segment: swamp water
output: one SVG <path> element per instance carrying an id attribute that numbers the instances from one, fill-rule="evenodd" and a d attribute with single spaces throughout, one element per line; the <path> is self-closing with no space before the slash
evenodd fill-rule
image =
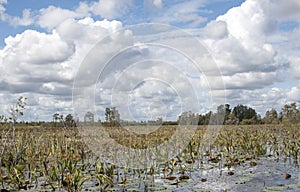
<path id="1" fill-rule="evenodd" d="M 167 192 L 178 191 L 191 192 L 189 191 L 200 192 L 246 192 L 270 192 L 274 191 L 291 192 L 300 192 L 300 168 L 289 161 L 285 162 L 276 160 L 271 157 L 269 158 L 265 157 L 255 161 L 258 164 L 250 166 L 250 162 L 245 162 L 245 163 L 234 167 L 221 169 L 214 167 L 211 165 L 205 165 L 200 169 L 192 169 L 185 174 L 189 178 L 180 180 L 181 174 L 173 174 L 174 178 L 167 179 L 161 174 L 146 178 L 142 180 L 137 178 L 129 181 L 127 185 L 120 185 L 112 188 L 108 188 L 107 191 L 162 191 Z M 291 176 L 287 178 L 286 174 Z"/>

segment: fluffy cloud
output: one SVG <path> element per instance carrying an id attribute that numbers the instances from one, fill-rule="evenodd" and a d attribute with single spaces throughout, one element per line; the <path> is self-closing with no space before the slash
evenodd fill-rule
<path id="1" fill-rule="evenodd" d="M 154 22 L 165 23 L 175 25 L 181 24 L 179 25 L 185 25 L 189 27 L 196 27 L 205 22 L 206 22 L 207 19 L 199 14 L 200 11 L 204 4 L 204 1 L 199 0 L 201 1 L 191 1 L 183 2 L 175 4 L 170 7 L 160 10 L 161 11 L 157 13 L 154 13 L 160 17 L 154 17 L 153 20 Z"/>
<path id="2" fill-rule="evenodd" d="M 22 17 L 12 16 L 6 13 L 6 9 L 5 9 L 4 5 L 7 4 L 7 0 L 1 0 L 0 3 L 0 20 L 3 21 L 8 22 L 10 25 L 15 26 L 27 26 L 33 24 L 34 21 L 32 17 L 30 9 L 24 9 L 22 13 Z"/>
<path id="3" fill-rule="evenodd" d="M 74 45 L 69 44 L 62 39 L 55 31 L 51 34 L 47 34 L 38 32 L 33 30 L 27 30 L 21 34 L 18 34 L 14 37 L 9 37 L 5 39 L 6 46 L 3 51 L 3 55 L 2 58 L 5 58 L 5 63 L 21 63 L 23 62 L 33 64 L 50 64 L 62 62 L 69 58 L 74 52 Z M 19 57 L 15 57 L 16 54 Z"/>
<path id="4" fill-rule="evenodd" d="M 257 112 L 263 116 L 268 109 L 274 108 L 279 112 L 280 112 L 283 106 L 287 103 L 295 102 L 299 103 L 300 90 L 299 85 L 291 88 L 267 87 L 263 89 L 250 90 L 240 89 L 232 89 L 227 91 L 228 98 L 230 98 L 230 103 L 232 107 L 236 106 L 238 104 L 244 104 L 253 107 Z"/>
<path id="5" fill-rule="evenodd" d="M 29 104 L 35 104 L 28 107 L 35 111 L 45 111 L 40 114 L 53 114 L 56 110 L 62 112 L 71 111 L 72 103 L 72 88 L 74 79 L 79 66 L 86 55 L 95 44 L 110 33 L 122 28 L 122 23 L 115 21 L 95 21 L 90 18 L 79 20 L 69 19 L 62 23 L 50 33 L 44 33 L 33 30 L 27 30 L 13 37 L 11 36 L 5 39 L 6 46 L 0 52 L 0 67 L 1 73 L 0 86 L 3 93 L 7 98 L 12 97 L 13 99 L 17 95 L 23 95 L 28 97 L 30 101 Z"/>
<path id="6" fill-rule="evenodd" d="M 285 57 L 279 59 L 279 62 L 283 63 L 287 66 L 282 74 L 283 75 L 289 76 L 289 78 L 293 78 L 300 79 L 299 72 L 300 74 L 300 69 L 299 65 L 300 61 L 299 52 L 300 38 L 300 28 L 299 26 L 294 29 L 293 28 L 288 31 L 280 32 L 278 32 L 271 36 L 270 39 L 274 45 L 274 46 L 278 52 L 278 54 L 282 55 Z"/>
<path id="7" fill-rule="evenodd" d="M 2 75 L 2 82 L 6 82 L 6 90 L 14 93 L 31 92 L 37 93 L 41 92 L 51 94 L 62 94 L 66 92 L 65 90 L 71 90 L 64 85 L 71 80 L 60 72 L 68 69 L 64 68 L 63 62 L 67 61 L 74 53 L 75 49 L 73 44 L 69 44 L 60 38 L 60 37 L 57 33 L 47 34 L 31 30 L 27 30 L 21 34 L 19 34 L 14 37 L 9 37 L 5 39 L 6 45 L 4 49 L 0 51 L 1 60 L 0 65 L 4 72 Z M 41 89 L 44 83 L 51 82 L 54 81 L 65 84 L 60 86 L 64 89 L 47 90 Z"/>
<path id="8" fill-rule="evenodd" d="M 113 19 L 118 18 L 122 16 L 128 12 L 129 8 L 133 6 L 134 4 L 133 0 L 99 0 L 99 2 L 93 3 L 91 7 L 90 8 L 93 13 L 107 19 Z"/>
<path id="9" fill-rule="evenodd" d="M 220 16 L 215 20 L 208 23 L 205 28 L 201 31 L 204 41 L 220 68 L 227 91 L 227 101 L 233 105 L 244 104 L 255 107 L 263 116 L 265 108 L 275 108 L 278 110 L 287 102 L 296 101 L 299 96 L 299 87 L 289 87 L 286 82 L 285 88 L 276 88 L 278 83 L 293 81 L 294 78 L 299 79 L 299 64 L 300 60 L 298 55 L 300 39 L 299 38 L 299 25 L 300 21 L 299 12 L 299 1 L 292 1 L 288 3 L 285 1 L 272 1 L 266 0 L 262 1 L 254 0 L 247 0 L 240 6 L 232 8 L 225 14 Z M 278 29 L 286 22 L 291 22 L 298 23 L 297 27 L 291 28 L 285 31 Z M 216 83 L 211 88 L 218 88 L 220 84 Z"/>
<path id="10" fill-rule="evenodd" d="M 290 0 L 288 3 L 284 0 L 277 0 L 275 1 L 265 0 L 261 2 L 261 3 L 264 8 L 269 16 L 274 18 L 279 21 L 291 21 L 289 20 L 296 21 L 294 20 L 299 21 L 300 19 L 300 15 L 299 11 L 300 7 L 300 2 L 297 0 Z"/>
<path id="11" fill-rule="evenodd" d="M 300 88 L 295 86 L 296 87 L 292 87 L 287 93 L 287 99 L 289 102 L 294 101 L 295 101 L 299 102 L 300 94 Z"/>
<path id="12" fill-rule="evenodd" d="M 271 29 L 269 28 L 273 18 L 269 18 L 260 2 L 261 1 L 247 0 L 241 6 L 230 9 L 226 14 L 219 16 L 216 20 L 211 22 L 203 29 L 204 39 L 220 68 L 221 72 L 225 75 L 226 83 L 228 83 L 228 87 L 235 87 L 237 86 L 251 89 L 273 84 L 273 83 L 278 81 L 277 77 L 275 73 L 284 69 L 288 64 L 281 62 L 283 55 L 279 55 L 277 50 L 268 40 L 268 35 Z M 257 85 L 258 81 L 264 82 L 259 86 Z"/>
<path id="13" fill-rule="evenodd" d="M 264 43 L 265 39 L 265 27 L 268 26 L 269 18 L 267 18 L 263 9 L 259 1 L 251 0 L 246 0 L 240 7 L 236 7 L 229 10 L 226 14 L 220 16 L 215 20 L 222 21 L 226 22 L 229 33 L 243 44 L 246 46 L 252 43 L 252 40 L 257 39 L 252 45 L 257 45 L 257 43 Z"/>
<path id="14" fill-rule="evenodd" d="M 271 85 L 278 81 L 277 78 L 277 74 L 274 72 L 269 73 L 261 72 L 248 72 L 246 73 L 238 73 L 232 76 L 223 76 L 223 79 L 227 89 L 241 89 L 246 88 L 250 90 L 258 89 L 263 88 L 269 85 Z"/>
<path id="15" fill-rule="evenodd" d="M 89 15 L 89 10 L 90 8 L 84 3 L 80 3 L 77 9 L 75 10 L 61 9 L 63 8 L 52 6 L 50 6 L 47 8 L 40 9 L 38 12 L 33 12 L 32 13 L 30 9 L 24 9 L 21 17 L 10 15 L 6 13 L 5 4 L 8 2 L 5 0 L 1 0 L 0 5 L 0 18 L 1 20 L 6 22 L 13 26 L 27 26 L 32 25 L 34 24 L 46 29 L 51 30 L 67 19 L 72 18 L 81 18 Z"/>
<path id="16" fill-rule="evenodd" d="M 40 10 L 34 18 L 29 10 L 25 10 L 22 17 L 12 17 L 7 15 L 3 6 L 4 0 L 0 0 L 0 12 L 2 20 L 11 21 L 17 25 L 30 25 L 35 20 L 40 27 L 47 29 L 48 33 L 29 30 L 15 36 L 6 38 L 6 45 L 0 52 L 0 66 L 1 76 L 0 83 L 1 95 L 0 103 L 10 103 L 16 95 L 25 95 L 30 99 L 29 106 L 32 112 L 30 119 L 39 114 L 52 114 L 56 111 L 71 112 L 72 104 L 72 86 L 74 78 L 79 85 L 74 93 L 80 106 L 86 106 L 84 113 L 92 107 L 90 101 L 95 91 L 94 82 L 98 80 L 97 88 L 96 109 L 103 116 L 104 107 L 110 105 L 112 100 L 121 112 L 129 112 L 125 118 L 144 119 L 162 116 L 176 117 L 182 110 L 182 103 L 190 104 L 188 110 L 199 111 L 191 94 L 196 94 L 200 104 L 205 103 L 202 107 L 204 113 L 209 110 L 208 105 L 216 101 L 207 101 L 211 96 L 218 97 L 221 104 L 223 96 L 222 91 L 224 82 L 227 89 L 227 99 L 233 106 L 237 104 L 245 104 L 253 107 L 263 114 L 265 109 L 274 107 L 278 109 L 286 102 L 296 100 L 300 96 L 299 85 L 282 87 L 279 83 L 300 79 L 299 56 L 300 31 L 299 27 L 299 1 L 293 0 L 288 2 L 281 0 L 274 1 L 268 0 L 246 0 L 241 6 L 230 9 L 227 13 L 208 23 L 204 29 L 194 29 L 201 32 L 203 41 L 219 66 L 223 77 L 223 82 L 216 80 L 218 72 L 205 54 L 199 55 L 203 48 L 192 54 L 203 74 L 199 73 L 199 69 L 191 68 L 189 62 L 172 49 L 166 50 L 162 47 L 149 46 L 135 42 L 136 38 L 130 30 L 126 30 L 111 36 L 106 36 L 123 28 L 122 22 L 105 20 L 97 21 L 88 16 L 98 15 L 106 19 L 120 18 L 136 6 L 132 0 L 102 0 L 92 3 L 81 2 L 77 8 L 70 10 L 52 6 Z M 172 6 L 161 0 L 146 0 L 143 5 L 154 13 L 149 20 L 183 26 L 195 27 L 207 20 L 200 13 L 205 1 L 188 1 L 183 3 L 176 1 Z M 196 39 L 189 39 L 183 37 L 173 44 L 177 51 L 185 53 L 190 49 L 196 47 Z M 161 38 L 164 34 L 158 34 L 139 37 L 141 41 L 152 41 L 160 38 L 167 42 L 173 40 Z M 279 27 L 286 22 L 298 23 L 294 28 L 284 31 Z M 98 50 L 93 54 L 89 54 L 91 49 Z M 155 81 L 160 78 L 165 81 Z M 169 115 L 170 110 L 175 113 Z M 79 65 L 84 63 L 89 65 Z"/>
<path id="17" fill-rule="evenodd" d="M 73 19 L 69 19 L 65 21 L 60 25 L 56 28 L 56 30 L 60 35 L 63 38 L 69 41 L 75 41 L 79 44 L 80 43 L 87 44 L 85 43 L 94 44 L 98 41 L 99 41 L 109 33 L 111 33 L 118 30 L 122 28 L 122 23 L 118 21 L 113 20 L 113 21 L 104 20 L 100 21 L 94 21 L 92 18 L 88 17 L 81 20 L 77 21 Z"/>
<path id="18" fill-rule="evenodd" d="M 158 8 L 162 8 L 163 7 L 163 3 L 162 0 L 153 0 L 153 2 L 154 6 Z"/>
<path id="19" fill-rule="evenodd" d="M 198 106 L 198 102 L 207 109 L 211 103 L 206 100 L 211 99 L 211 95 L 204 96 L 208 91 L 207 80 L 203 80 L 203 84 L 199 84 L 202 75 L 197 67 L 184 53 L 190 49 L 188 45 L 195 44 L 195 48 L 191 55 L 192 59 L 196 59 L 199 54 L 203 55 L 202 51 L 203 47 L 197 49 L 198 45 L 193 38 L 188 39 L 187 35 L 181 32 L 172 30 L 166 30 L 171 33 L 165 33 L 164 27 L 160 26 L 152 26 L 148 28 L 135 28 L 139 31 L 121 31 L 105 39 L 92 50 L 86 57 L 76 77 L 76 84 L 74 88 L 76 97 L 75 108 L 79 108 L 80 112 L 75 112 L 82 117 L 89 109 L 94 108 L 94 95 L 95 97 L 97 114 L 103 114 L 104 106 L 116 106 L 124 119 L 135 120 L 136 115 L 142 115 L 143 120 L 151 107 L 152 112 L 150 116 L 155 119 L 159 116 L 164 116 L 174 119 L 180 112 L 189 110 L 198 111 L 203 109 Z M 96 92 L 92 84 L 97 80 L 98 82 Z M 127 99 L 130 95 L 135 99 L 131 102 Z M 152 34 L 152 32 L 157 32 L 162 29 L 162 33 Z M 219 78 L 209 79 L 217 82 Z M 132 118 L 130 115 L 133 112 L 128 109 L 135 111 Z M 150 45 L 144 44 L 149 41 Z M 196 99 L 202 97 L 199 101 Z"/>
<path id="20" fill-rule="evenodd" d="M 209 23 L 208 23 L 206 27 L 204 28 L 203 33 L 204 36 L 211 39 L 222 39 L 227 37 L 228 36 L 227 23 L 223 21 L 213 21 Z"/>
<path id="21" fill-rule="evenodd" d="M 59 8 L 60 7 L 49 6 L 48 8 L 40 10 L 40 14 L 38 17 L 37 24 L 43 28 L 50 30 L 56 27 L 60 24 L 67 19 L 71 18 L 75 18 L 80 16 L 80 14 L 70 10 Z"/>
<path id="22" fill-rule="evenodd" d="M 292 63 L 291 68 L 291 72 L 294 77 L 298 79 L 300 79 L 300 57 L 291 57 L 290 60 Z"/>
<path id="23" fill-rule="evenodd" d="M 122 16 L 128 12 L 131 7 L 135 6 L 133 0 L 101 0 L 92 3 L 80 2 L 78 6 L 74 10 L 65 9 L 51 5 L 50 7 L 40 9 L 37 13 L 33 14 L 29 9 L 23 9 L 22 17 L 12 16 L 6 13 L 5 5 L 8 1 L 2 0 L 0 3 L 0 20 L 7 22 L 11 25 L 16 26 L 26 26 L 35 24 L 42 28 L 46 29 L 50 31 L 58 26 L 65 21 L 69 19 L 78 19 L 86 17 L 93 15 L 98 15 L 105 19 L 111 19 L 118 18 Z M 155 5 L 159 6 L 160 2 L 156 0 Z"/>

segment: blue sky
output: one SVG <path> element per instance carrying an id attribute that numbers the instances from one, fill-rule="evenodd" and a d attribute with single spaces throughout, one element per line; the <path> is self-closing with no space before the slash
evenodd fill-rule
<path id="1" fill-rule="evenodd" d="M 190 35 L 177 49 L 189 51 L 197 65 L 204 68 L 204 73 L 187 71 L 184 76 L 195 87 L 202 110 L 192 109 L 200 113 L 215 107 L 219 101 L 224 100 L 234 106 L 241 103 L 254 107 L 262 116 L 268 108 L 280 109 L 286 103 L 299 100 L 300 94 L 300 58 L 299 54 L 300 44 L 300 5 L 299 0 L 279 1 L 265 0 L 142 0 L 125 0 L 71 1 L 51 0 L 47 1 L 33 0 L 0 0 L 0 86 L 0 97 L 1 111 L 7 111 L 9 105 L 20 95 L 28 97 L 28 110 L 25 120 L 51 120 L 51 114 L 58 112 L 65 114 L 74 112 L 72 93 L 74 79 L 80 76 L 78 70 L 87 68 L 81 65 L 92 48 L 104 38 L 118 31 L 128 27 L 133 33 L 135 24 L 146 23 L 160 23 L 179 28 Z M 132 117 L 146 116 L 149 112 L 152 119 L 161 116 L 167 118 L 176 116 L 182 108 L 173 101 L 187 102 L 189 98 L 179 94 L 185 89 L 182 82 L 176 81 L 172 78 L 172 74 L 165 74 L 165 82 L 172 81 L 170 91 L 158 82 L 143 82 L 143 78 L 155 73 L 160 74 L 166 69 L 165 65 L 157 63 L 157 66 L 151 69 L 146 66 L 134 68 L 135 72 L 139 72 L 142 76 L 118 69 L 118 64 L 114 64 L 115 68 L 105 78 L 116 83 L 121 75 L 127 75 L 124 82 L 143 85 L 133 92 L 135 96 L 134 101 L 140 101 L 144 103 L 135 102 Z M 112 47 L 104 46 L 104 51 L 97 53 L 102 58 L 106 58 L 109 51 L 114 51 L 117 45 L 124 48 L 129 47 L 127 56 L 121 59 L 132 61 L 128 56 L 142 59 L 156 57 L 163 61 L 171 63 L 175 61 L 185 63 L 185 59 L 169 53 L 162 48 L 154 50 L 146 45 L 147 40 L 142 38 L 137 42 L 130 34 L 126 34 L 127 41 L 117 38 L 119 42 L 109 42 Z M 200 42 L 210 54 L 211 58 L 216 65 L 210 70 L 211 64 L 207 64 L 204 60 L 197 60 L 196 45 L 187 44 L 192 39 Z M 107 79 L 96 86 L 100 87 L 99 106 L 94 107 L 101 110 L 110 104 L 111 90 L 107 90 L 110 84 L 106 84 Z M 199 97 L 208 86 L 210 90 L 208 97 L 215 98 L 214 102 L 202 101 Z M 221 95 L 220 91 L 226 91 L 226 96 Z M 213 79 L 222 78 L 222 83 Z M 125 89 L 120 85 L 120 91 Z M 179 69 L 185 70 L 178 64 Z M 152 71 L 157 67 L 158 72 Z M 195 70 L 190 67 L 186 70 Z M 99 118 L 104 118 L 100 113 Z M 178 89 L 174 93 L 173 88 Z M 99 71 L 94 72 L 97 76 Z M 128 90 L 124 94 L 129 94 Z M 157 93 L 152 92 L 156 89 Z"/>
<path id="2" fill-rule="evenodd" d="M 30 9 L 34 14 L 38 14 L 39 10 L 50 6 L 54 6 L 59 7 L 65 9 L 74 9 L 78 6 L 81 1 L 79 0 L 68 1 L 52 0 L 47 1 L 31 0 L 26 1 L 22 0 L 21 1 L 15 0 L 9 0 L 5 6 L 6 13 L 12 16 L 16 16 L 21 17 L 24 9 Z M 203 6 L 203 10 L 201 11 L 201 15 L 205 16 L 208 22 L 209 21 L 214 19 L 218 16 L 225 13 L 231 8 L 235 6 L 239 6 L 244 0 L 230 0 L 222 1 L 211 1 L 206 2 Z M 135 7 L 131 8 L 129 14 L 124 17 L 117 18 L 121 21 L 128 25 L 136 24 L 142 22 L 151 22 L 151 11 L 143 9 L 144 5 L 144 1 L 139 1 L 135 0 Z M 4 45 L 4 40 L 7 36 L 12 35 L 18 34 L 27 29 L 35 29 L 41 31 L 45 30 L 33 24 L 28 26 L 16 26 L 12 23 L 10 24 L 6 22 L 0 22 L 0 27 L 1 31 L 0 38 L 1 39 L 0 46 L 3 47 Z M 168 3 L 165 3 L 165 7 L 173 5 L 179 2 L 185 2 L 183 1 L 168 1 Z M 103 17 L 94 15 L 95 18 L 100 19 L 104 19 Z M 181 23 L 176 25 L 179 27 L 186 27 Z M 94 1 L 83 1 L 86 2 L 91 3 Z M 200 24 L 203 26 L 206 22 Z M 163 13 L 163 10 L 158 11 Z M 153 13 L 157 15 L 157 12 Z"/>

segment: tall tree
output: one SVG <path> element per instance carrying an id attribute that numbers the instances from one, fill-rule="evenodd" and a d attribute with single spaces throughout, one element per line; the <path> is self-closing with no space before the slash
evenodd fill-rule
<path id="1" fill-rule="evenodd" d="M 297 107 L 296 103 L 290 103 L 292 104 L 287 104 L 282 108 L 281 117 L 283 122 L 295 123 L 299 122 L 299 109 Z"/>
<path id="2" fill-rule="evenodd" d="M 60 117 L 59 113 L 55 113 L 54 115 L 53 113 L 53 122 L 59 122 L 57 121 L 61 118 Z"/>
<path id="3" fill-rule="evenodd" d="M 111 110 L 111 120 L 114 122 L 120 122 L 120 116 L 119 111 L 115 108 L 117 107 L 112 107 Z"/>
<path id="4" fill-rule="evenodd" d="M 257 113 L 256 112 L 253 108 L 249 107 L 249 109 L 247 106 L 247 110 L 245 112 L 244 119 L 249 119 L 256 118 L 257 117 Z"/>
<path id="5" fill-rule="evenodd" d="M 239 119 L 232 113 L 230 113 L 226 118 L 225 124 L 228 125 L 235 125 L 239 123 Z"/>
<path id="6" fill-rule="evenodd" d="M 117 107 L 114 107 L 110 108 L 106 108 L 105 111 L 105 117 L 106 121 L 111 123 L 116 124 L 120 122 L 120 116 L 119 111 L 115 108 Z"/>
<path id="7" fill-rule="evenodd" d="M 65 123 L 65 127 L 69 128 L 74 127 L 76 127 L 76 123 L 72 115 L 70 114 L 68 114 L 65 118 L 64 125 Z"/>
<path id="8" fill-rule="evenodd" d="M 235 107 L 234 108 L 232 112 L 235 116 L 236 117 L 239 119 L 239 122 L 242 122 L 243 119 L 255 119 L 257 116 L 257 114 L 255 110 L 250 107 L 249 107 L 242 105 L 238 105 Z"/>
<path id="9" fill-rule="evenodd" d="M 105 111 L 105 118 L 107 122 L 111 122 L 111 112 L 110 108 L 106 108 Z"/>
<path id="10" fill-rule="evenodd" d="M 225 111 L 227 117 L 231 112 L 230 105 L 229 104 L 225 104 Z"/>
<path id="11" fill-rule="evenodd" d="M 228 119 L 229 115 L 231 112 L 230 105 L 228 104 L 224 104 L 226 105 L 219 105 L 217 108 L 217 112 L 216 116 L 217 124 L 224 124 L 227 119 Z"/>
<path id="12" fill-rule="evenodd" d="M 199 115 L 196 114 L 191 111 L 187 111 L 189 112 L 182 112 L 180 116 L 179 117 L 178 121 L 180 125 L 195 125 L 199 124 Z"/>
<path id="13" fill-rule="evenodd" d="M 278 118 L 278 114 L 276 110 L 272 108 L 272 109 L 266 111 L 265 115 L 263 119 L 263 122 L 266 124 L 278 124 L 279 122 Z"/>
<path id="14" fill-rule="evenodd" d="M 243 105 L 242 105 L 238 104 L 240 105 L 235 106 L 232 112 L 235 116 L 236 117 L 239 119 L 239 123 L 240 122 L 244 119 L 245 113 L 247 109 L 247 107 Z"/>

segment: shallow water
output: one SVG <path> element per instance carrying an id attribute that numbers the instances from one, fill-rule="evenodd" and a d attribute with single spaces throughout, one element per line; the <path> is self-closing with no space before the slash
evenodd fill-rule
<path id="1" fill-rule="evenodd" d="M 241 192 L 272 191 L 287 191 L 292 192 L 300 191 L 300 171 L 299 167 L 289 163 L 279 162 L 272 158 L 261 158 L 260 160 L 256 160 L 257 165 L 252 167 L 248 162 L 236 167 L 229 169 L 219 169 L 215 168 L 206 170 L 196 170 L 191 173 L 191 179 L 183 183 L 179 183 L 178 186 L 170 186 L 164 185 L 169 189 L 173 191 L 221 191 Z M 285 177 L 285 173 L 291 174 L 291 178 L 287 179 Z M 201 181 L 202 178 L 208 179 L 205 182 Z M 234 174 L 229 176 L 228 172 L 232 172 Z"/>
<path id="2" fill-rule="evenodd" d="M 196 168 L 196 163 L 186 170 L 184 174 L 190 178 L 185 180 L 180 180 L 181 173 L 175 172 L 171 175 L 176 177 L 172 180 L 165 179 L 163 174 L 158 174 L 153 176 L 142 174 L 141 178 L 128 174 L 128 181 L 125 185 L 117 184 L 105 190 L 108 191 L 165 191 L 163 192 L 172 191 L 178 191 L 188 192 L 192 191 L 197 192 L 203 191 L 220 192 L 255 192 L 259 191 L 266 192 L 276 191 L 291 192 L 300 192 L 300 168 L 290 161 L 285 162 L 283 161 L 278 161 L 274 158 L 270 157 L 264 157 L 259 159 L 251 160 L 258 164 L 255 166 L 251 166 L 249 161 L 237 166 L 230 168 L 218 168 L 218 164 L 208 163 L 210 164 L 205 164 L 200 168 Z M 96 180 L 88 180 L 83 187 L 83 191 L 98 191 L 99 187 L 95 186 Z M 29 191 L 47 191 L 51 190 L 50 186 L 44 187 L 40 186 L 36 189 L 32 189 Z M 286 179 L 286 173 L 291 174 L 290 178 Z M 120 184 L 120 181 L 115 182 Z"/>
<path id="3" fill-rule="evenodd" d="M 116 186 L 110 189 L 110 191 L 134 191 L 179 191 L 188 192 L 193 191 L 198 192 L 202 191 L 221 192 L 227 191 L 228 192 L 254 192 L 261 191 L 266 192 L 275 191 L 298 192 L 300 191 L 300 168 L 288 162 L 279 162 L 272 158 L 263 158 L 254 161 L 258 164 L 255 166 L 250 166 L 250 162 L 245 162 L 244 164 L 234 167 L 229 170 L 227 168 L 221 169 L 207 165 L 200 169 L 191 169 L 191 172 L 186 171 L 185 175 L 189 176 L 189 179 L 185 180 L 179 180 L 180 174 L 172 174 L 177 178 L 173 180 L 164 179 L 164 175 L 155 175 L 154 178 L 149 177 L 149 178 L 142 180 L 137 179 L 129 181 L 128 185 L 122 187 Z M 292 176 L 288 179 L 284 178 L 286 173 Z M 228 175 L 229 171 L 234 175 Z"/>

